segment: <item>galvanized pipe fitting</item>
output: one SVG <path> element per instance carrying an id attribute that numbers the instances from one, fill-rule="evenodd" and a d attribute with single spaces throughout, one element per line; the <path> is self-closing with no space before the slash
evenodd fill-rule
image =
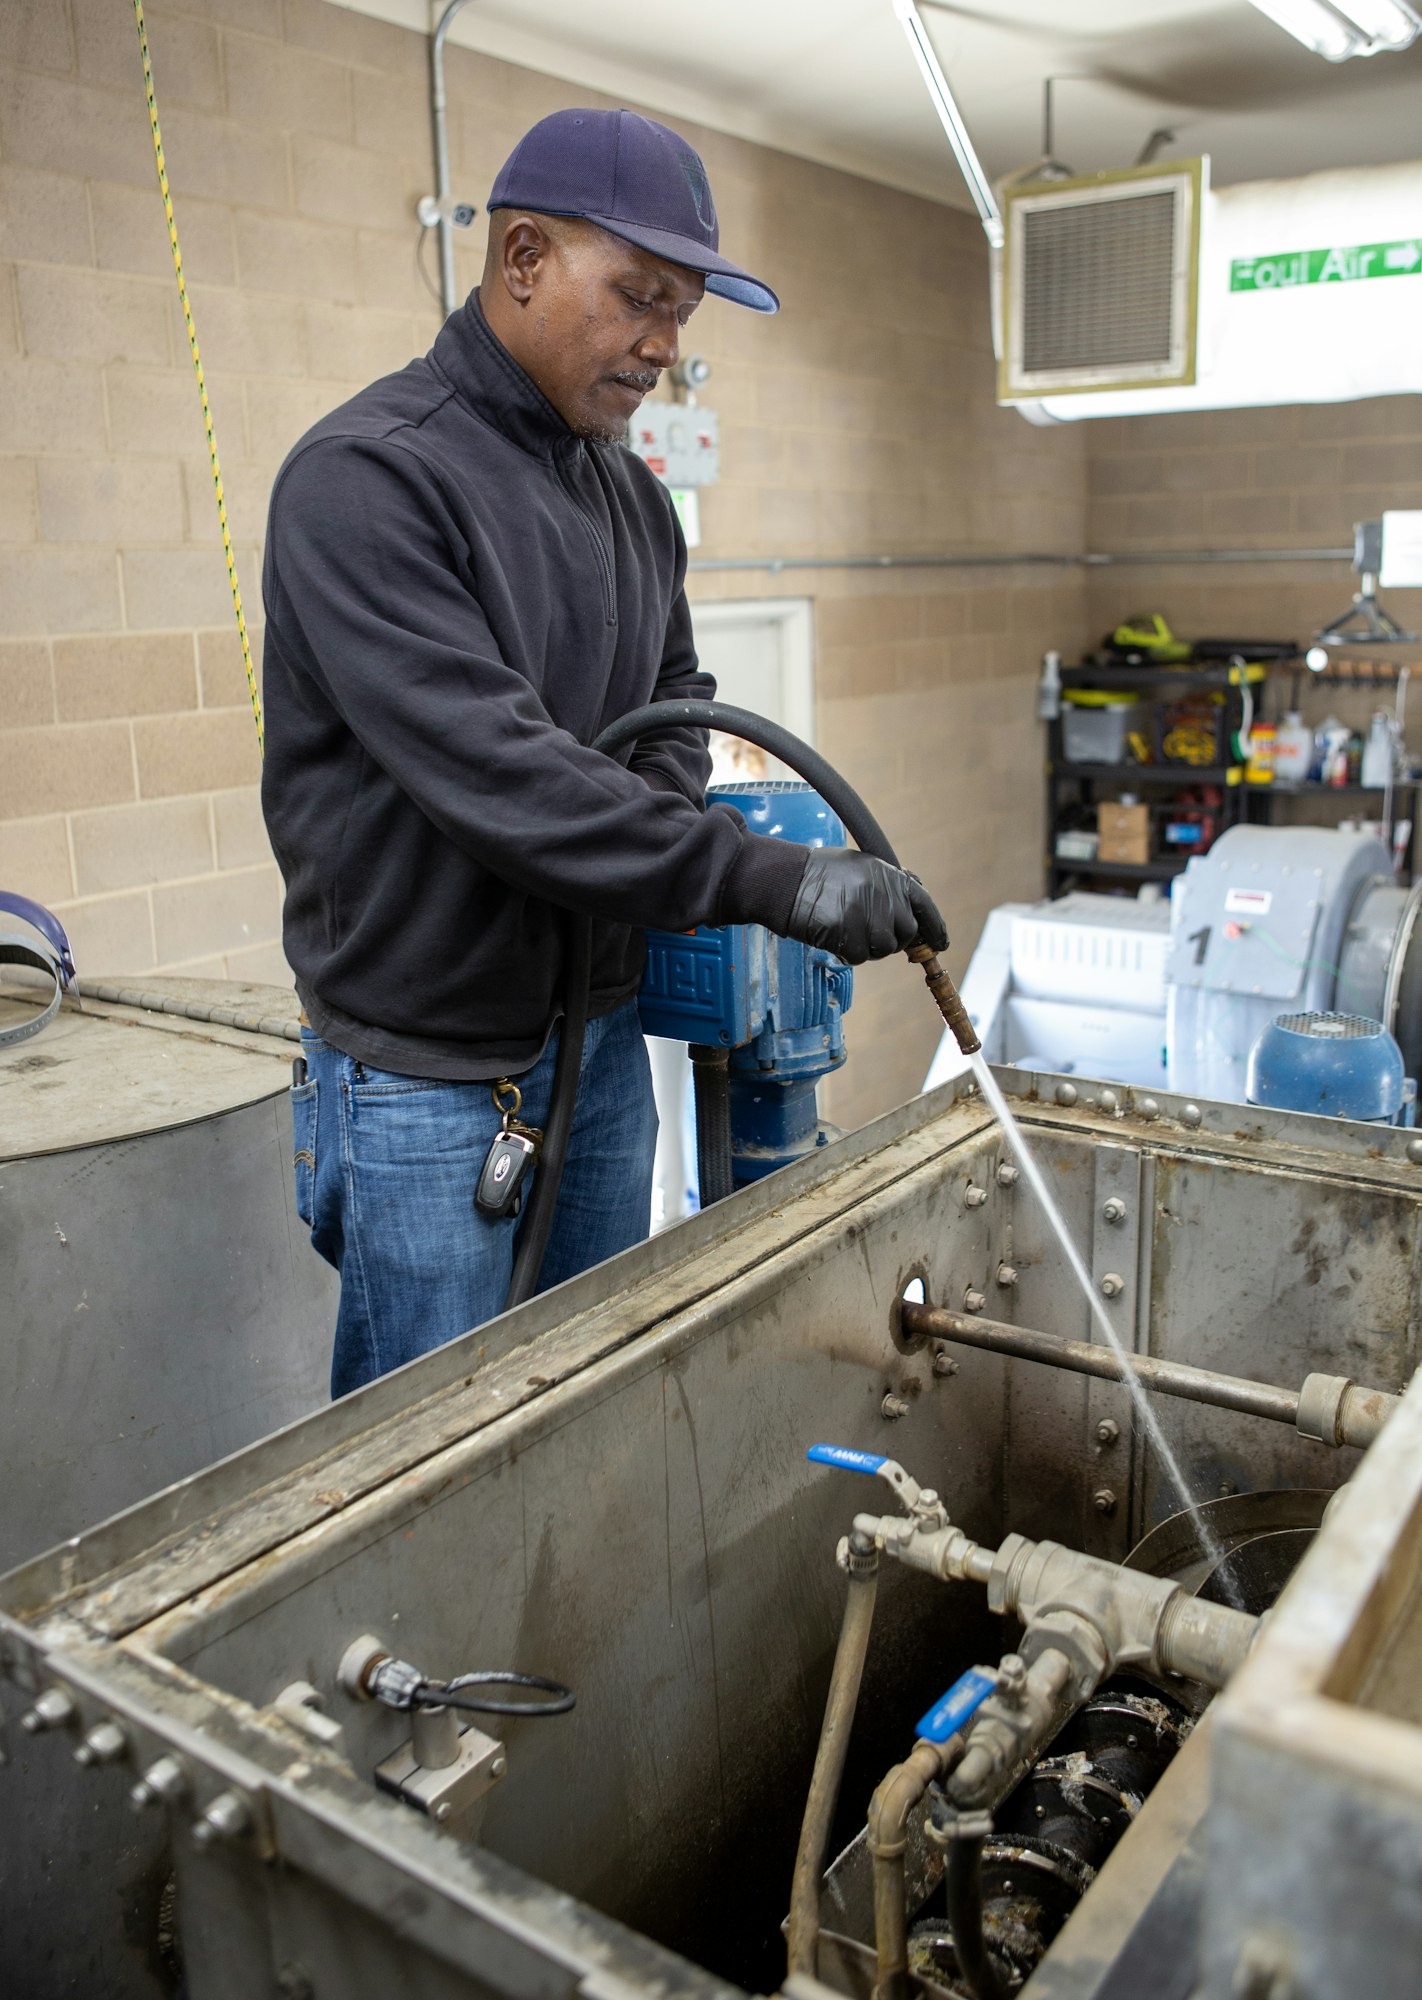
<path id="1" fill-rule="evenodd" d="M 1364 1448 L 1374 1440 L 1401 1399 L 1385 1392 L 1362 1389 L 1349 1378 L 1313 1373 L 1306 1377 L 1298 1399 L 1296 1426 L 1301 1435 L 1336 1447 L 1346 1445 Z"/>
<path id="2" fill-rule="evenodd" d="M 1077 1628 L 1082 1622 L 1091 1628 L 1105 1653 L 1109 1672 L 1131 1664 L 1180 1675 L 1218 1690 L 1243 1659 L 1257 1629 L 1257 1618 L 1186 1595 L 1178 1585 L 1050 1542 L 1032 1542 L 1010 1534 L 996 1553 L 988 1586 L 989 1608 L 1021 1617 L 1027 1628 L 1020 1650 L 1028 1660 L 1045 1644 L 1076 1657 L 1083 1681 L 1096 1666 L 1092 1646 L 1082 1647 Z"/>

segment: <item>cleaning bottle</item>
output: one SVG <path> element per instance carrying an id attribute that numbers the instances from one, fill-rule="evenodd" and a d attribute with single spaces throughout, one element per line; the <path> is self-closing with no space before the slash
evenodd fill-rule
<path id="1" fill-rule="evenodd" d="M 1299 711 L 1288 711 L 1276 734 L 1274 754 L 1274 768 L 1276 779 L 1283 783 L 1302 783 L 1307 779 L 1314 755 L 1314 733 L 1304 725 Z"/>
<path id="2" fill-rule="evenodd" d="M 1394 736 L 1392 719 L 1385 710 L 1378 710 L 1374 714 L 1361 758 L 1360 781 L 1364 787 L 1382 789 L 1392 781 L 1394 770 Z"/>

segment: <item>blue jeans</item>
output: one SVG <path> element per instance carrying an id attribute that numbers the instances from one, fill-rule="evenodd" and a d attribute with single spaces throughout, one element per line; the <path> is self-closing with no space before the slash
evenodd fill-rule
<path id="1" fill-rule="evenodd" d="M 489 1083 L 425 1080 L 370 1068 L 302 1029 L 308 1080 L 292 1090 L 297 1209 L 315 1247 L 342 1276 L 330 1385 L 336 1398 L 481 1324 L 502 1311 L 536 1170 L 526 1179 L 522 1217 L 494 1221 L 475 1210 L 472 1198 L 488 1149 L 500 1125 Z M 648 1060 L 635 1002 L 588 1024 L 575 1119 L 539 1289 L 543 1291 L 642 1240 L 648 1233 L 657 1124 Z M 558 1043 L 556 1033 L 540 1062 L 516 1081 L 523 1095 L 521 1120 L 545 1128 Z"/>

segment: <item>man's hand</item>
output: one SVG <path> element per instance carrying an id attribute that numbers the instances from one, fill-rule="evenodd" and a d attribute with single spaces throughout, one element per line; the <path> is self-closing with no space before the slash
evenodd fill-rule
<path id="1" fill-rule="evenodd" d="M 853 964 L 889 956 L 920 941 L 936 952 L 947 946 L 947 932 L 938 909 L 916 876 L 855 850 L 821 848 L 812 850 L 793 901 L 786 927 L 787 936 L 829 951 Z"/>

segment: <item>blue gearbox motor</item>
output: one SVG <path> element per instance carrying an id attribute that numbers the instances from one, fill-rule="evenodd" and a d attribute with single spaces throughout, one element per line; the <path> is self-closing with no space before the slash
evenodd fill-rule
<path id="1" fill-rule="evenodd" d="M 1399 1122 L 1409 1099 L 1400 1046 L 1380 1023 L 1358 1015 L 1318 1011 L 1281 1014 L 1263 1030 L 1250 1052 L 1247 1071 L 1247 1101 L 1265 1107 L 1388 1124 Z"/>
<path id="2" fill-rule="evenodd" d="M 800 1157 L 834 1135 L 818 1118 L 817 1081 L 844 1063 L 843 1017 L 852 1000 L 852 971 L 832 954 L 775 936 L 759 925 L 736 925 L 684 933 L 648 932 L 648 964 L 638 1003 L 646 1034 L 727 1050 L 732 1176 L 742 1186 Z M 810 786 L 797 780 L 729 783 L 708 793 L 708 802 L 734 805 L 753 831 L 810 846 L 846 846 L 845 826 Z"/>

